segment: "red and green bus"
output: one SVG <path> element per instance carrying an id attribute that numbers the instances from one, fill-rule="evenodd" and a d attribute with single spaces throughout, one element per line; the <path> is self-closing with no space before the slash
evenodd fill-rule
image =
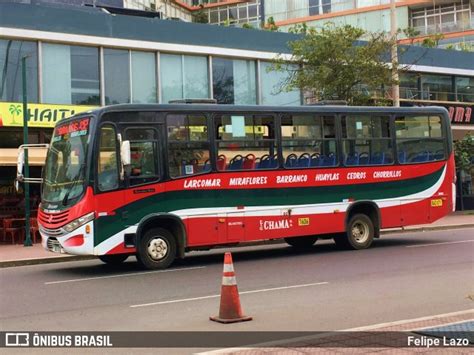
<path id="1" fill-rule="evenodd" d="M 166 268 L 177 258 L 183 258 L 186 252 L 248 242 L 282 238 L 293 247 L 309 247 L 319 238 L 333 238 L 338 246 L 351 249 L 364 249 L 369 247 L 382 229 L 429 223 L 449 214 L 455 207 L 455 171 L 449 117 L 445 108 L 430 107 L 416 108 L 322 106 L 279 107 L 196 104 L 169 104 L 165 105 L 115 105 L 77 115 L 61 121 L 56 126 L 49 149 L 43 174 L 42 198 L 38 218 L 43 245 L 47 250 L 77 255 L 95 255 L 107 263 L 121 263 L 130 255 L 136 255 L 139 263 L 150 269 Z"/>

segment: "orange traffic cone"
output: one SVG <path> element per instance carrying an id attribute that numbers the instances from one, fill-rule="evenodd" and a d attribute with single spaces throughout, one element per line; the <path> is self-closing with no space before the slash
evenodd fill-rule
<path id="1" fill-rule="evenodd" d="M 210 317 L 210 320 L 222 323 L 230 323 L 248 321 L 252 320 L 252 317 L 242 315 L 242 312 L 239 295 L 236 280 L 231 253 L 226 251 L 225 255 L 222 284 L 221 289 L 220 308 L 218 316 Z"/>

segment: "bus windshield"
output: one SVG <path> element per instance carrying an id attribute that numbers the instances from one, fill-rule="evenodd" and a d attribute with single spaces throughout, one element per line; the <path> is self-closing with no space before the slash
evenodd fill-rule
<path id="1" fill-rule="evenodd" d="M 65 206 L 69 200 L 79 197 L 83 193 L 84 187 L 86 167 L 86 157 L 89 140 L 89 118 L 82 118 L 56 127 L 52 139 L 50 148 L 46 159 L 42 197 L 44 201 L 56 203 L 61 201 Z"/>

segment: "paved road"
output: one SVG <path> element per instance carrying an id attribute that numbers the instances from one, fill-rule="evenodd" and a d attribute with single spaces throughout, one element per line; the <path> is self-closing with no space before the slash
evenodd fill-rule
<path id="1" fill-rule="evenodd" d="M 242 304 L 245 313 L 254 317 L 254 321 L 225 326 L 209 321 L 208 317 L 218 312 L 223 250 L 209 252 L 192 253 L 184 260 L 165 271 L 144 272 L 138 269 L 133 259 L 118 268 L 111 268 L 96 260 L 0 269 L 0 330 L 283 330 L 336 330 L 470 309 L 474 304 L 467 295 L 474 295 L 474 229 L 451 230 L 386 235 L 369 250 L 359 251 L 339 251 L 331 241 L 318 242 L 312 249 L 299 253 L 284 244 L 234 249 L 233 254 Z"/>

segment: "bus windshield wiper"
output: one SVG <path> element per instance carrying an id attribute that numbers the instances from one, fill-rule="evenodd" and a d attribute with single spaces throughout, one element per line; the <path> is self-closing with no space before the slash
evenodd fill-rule
<path id="1" fill-rule="evenodd" d="M 66 206 L 68 202 L 69 198 L 69 196 L 71 192 L 77 184 L 82 173 L 83 169 L 85 166 L 85 164 L 82 164 L 78 172 L 74 178 L 72 182 L 71 186 L 65 195 L 62 202 L 63 205 Z"/>

